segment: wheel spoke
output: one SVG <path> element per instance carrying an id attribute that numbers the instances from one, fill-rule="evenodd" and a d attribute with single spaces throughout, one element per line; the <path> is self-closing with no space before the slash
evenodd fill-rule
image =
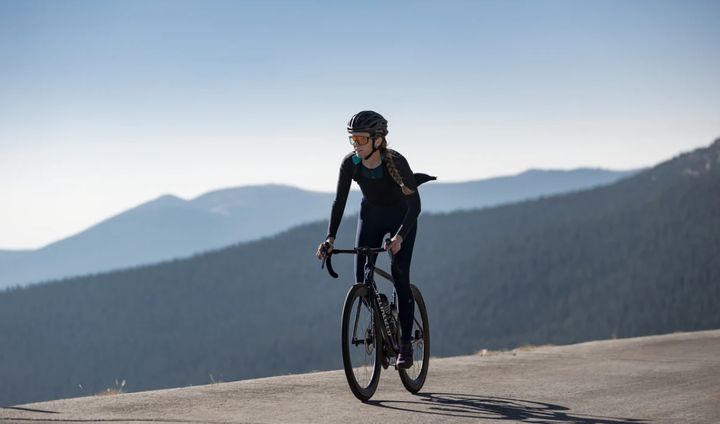
<path id="1" fill-rule="evenodd" d="M 400 377 L 406 389 L 412 393 L 416 393 L 422 388 L 427 374 L 429 355 L 429 338 L 427 318 L 427 314 L 424 301 L 418 289 L 411 285 L 415 302 L 415 313 L 413 319 L 413 325 L 410 339 L 413 345 L 413 365 L 409 368 L 404 370 L 400 370 Z"/>
<path id="2" fill-rule="evenodd" d="M 361 401 L 368 401 L 377 389 L 382 368 L 383 350 L 383 342 L 378 332 L 379 324 L 371 306 L 372 302 L 372 288 L 362 284 L 356 284 L 351 288 L 346 297 L 342 317 L 342 350 L 345 375 L 352 392 Z"/>
<path id="3" fill-rule="evenodd" d="M 422 319 L 419 309 L 416 304 L 415 313 L 416 315 L 413 320 L 412 334 L 411 338 L 413 346 L 413 366 L 405 371 L 411 380 L 416 380 L 422 370 L 423 360 L 424 355 L 423 354 L 424 345 L 422 335 L 423 334 Z M 420 338 L 415 337 L 420 334 Z"/>
<path id="4" fill-rule="evenodd" d="M 350 353 L 350 358 L 354 375 L 358 385 L 363 389 L 369 386 L 373 378 L 375 359 L 375 340 L 376 336 L 373 329 L 372 312 L 363 297 L 356 298 L 357 304 L 355 318 L 353 325 L 352 345 Z"/>

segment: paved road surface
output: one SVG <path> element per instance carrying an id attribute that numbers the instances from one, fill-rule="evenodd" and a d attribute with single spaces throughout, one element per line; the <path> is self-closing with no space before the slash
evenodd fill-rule
<path id="1" fill-rule="evenodd" d="M 405 391 L 395 371 L 385 370 L 375 396 L 367 403 L 358 402 L 349 391 L 343 371 L 336 371 L 278 377 L 157 391 L 70 399 L 0 409 L 0 423 L 47 422 L 93 422 L 266 423 L 501 423 L 507 422 L 593 424 L 686 423 L 720 424 L 720 330 L 709 331 L 586 343 L 574 345 L 432 360 L 428 380 L 420 394 L 412 395 Z"/>

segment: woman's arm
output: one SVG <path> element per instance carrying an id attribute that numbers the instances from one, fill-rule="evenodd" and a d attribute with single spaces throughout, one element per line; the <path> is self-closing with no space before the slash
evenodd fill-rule
<path id="1" fill-rule="evenodd" d="M 329 222 L 327 238 L 332 238 L 334 240 L 341 221 L 343 216 L 352 181 L 352 173 L 354 165 L 351 158 L 352 153 L 344 158 L 340 168 L 336 192 L 336 196 L 331 207 L 331 214 Z"/>
<path id="2" fill-rule="evenodd" d="M 393 157 L 393 163 L 400 174 L 406 187 L 413 190 L 413 194 L 404 196 L 408 204 L 408 209 L 402 224 L 396 233 L 402 237 L 403 241 L 414 225 L 421 211 L 421 200 L 417 188 L 413 173 L 406 159 L 398 153 L 395 154 L 398 155 Z"/>

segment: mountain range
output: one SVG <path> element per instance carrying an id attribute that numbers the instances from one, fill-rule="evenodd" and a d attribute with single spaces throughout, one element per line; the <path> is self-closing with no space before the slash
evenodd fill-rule
<path id="1" fill-rule="evenodd" d="M 242 187 L 213 191 L 188 201 L 171 195 L 166 195 L 114 216 L 80 233 L 36 250 L 16 251 L 0 251 L 0 290 L 6 287 L 143 265 L 183 257 L 273 235 L 296 225 L 327 218 L 335 194 L 309 191 L 283 185 L 263 185 Z M 461 183 L 436 183 L 424 185 L 421 189 L 424 212 L 448 212 L 456 210 L 479 208 L 589 188 L 611 183 L 639 171 L 611 171 L 599 169 L 578 169 L 570 171 L 532 170 L 513 176 Z M 347 204 L 346 214 L 357 214 L 360 196 L 359 191 L 352 191 Z"/>

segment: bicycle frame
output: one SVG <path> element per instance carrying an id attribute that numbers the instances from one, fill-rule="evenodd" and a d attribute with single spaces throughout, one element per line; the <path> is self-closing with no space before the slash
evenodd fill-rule
<path id="1" fill-rule="evenodd" d="M 334 272 L 331 262 L 331 256 L 334 254 L 362 254 L 366 259 L 364 269 L 364 279 L 363 283 L 368 287 L 371 293 L 370 300 L 371 314 L 373 321 L 378 314 L 382 319 L 381 332 L 381 336 L 388 351 L 387 356 L 392 357 L 397 356 L 399 349 L 397 342 L 392 336 L 389 324 L 389 318 L 383 309 L 379 305 L 381 304 L 380 293 L 377 289 L 374 277 L 376 273 L 390 282 L 394 284 L 394 279 L 389 273 L 375 266 L 370 259 L 371 255 L 386 251 L 382 248 L 359 247 L 351 250 L 340 250 L 334 249 L 328 254 L 326 254 L 323 266 L 327 263 L 328 271 L 332 277 L 338 278 L 338 274 Z M 393 302 L 397 302 L 395 289 L 393 287 Z M 355 339 L 357 328 L 353 329 L 353 339 Z M 392 259 L 392 252 L 390 252 L 391 257 Z M 357 325 L 357 320 L 354 324 Z"/>
<path id="2" fill-rule="evenodd" d="M 380 268 L 376 268 L 370 261 L 369 256 L 366 258 L 364 284 L 368 286 L 371 293 L 371 306 L 373 313 L 373 319 L 375 319 L 375 314 L 380 313 L 379 315 L 382 319 L 381 334 L 385 345 L 388 349 L 388 356 L 392 357 L 397 355 L 399 348 L 396 341 L 392 336 L 392 332 L 389 323 L 389 318 L 384 309 L 380 307 L 381 303 L 380 293 L 378 290 L 373 277 L 376 272 L 384 278 L 394 283 L 392 276 L 388 274 Z M 393 300 L 396 304 L 396 292 L 393 288 Z"/>

